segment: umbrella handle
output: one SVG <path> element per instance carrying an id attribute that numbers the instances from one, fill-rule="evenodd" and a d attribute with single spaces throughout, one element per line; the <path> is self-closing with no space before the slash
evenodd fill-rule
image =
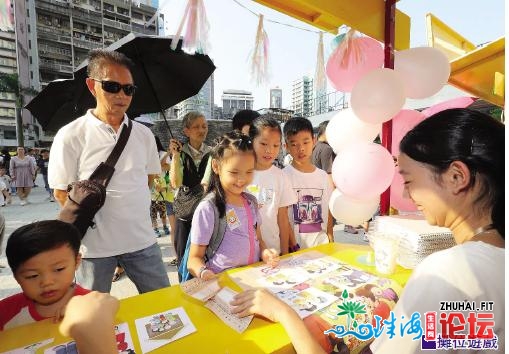
<path id="1" fill-rule="evenodd" d="M 161 109 L 161 112 L 163 116 L 163 118 L 168 129 L 170 134 L 171 138 L 175 138 L 174 137 L 172 133 L 172 131 L 166 117 L 165 113 L 163 109 Z M 156 98 L 158 102 L 159 104 L 159 100 Z"/>

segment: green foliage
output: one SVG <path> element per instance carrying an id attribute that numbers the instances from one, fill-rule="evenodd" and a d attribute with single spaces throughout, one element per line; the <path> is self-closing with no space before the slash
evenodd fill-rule
<path id="1" fill-rule="evenodd" d="M 27 88 L 22 86 L 19 81 L 18 74 L 0 73 L 0 92 L 14 93 L 15 97 L 16 107 L 20 108 L 24 106 L 25 95 L 35 95 L 39 92 L 31 88 Z"/>

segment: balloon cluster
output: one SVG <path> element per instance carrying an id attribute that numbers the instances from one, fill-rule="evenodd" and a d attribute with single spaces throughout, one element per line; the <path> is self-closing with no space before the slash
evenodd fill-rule
<path id="1" fill-rule="evenodd" d="M 425 98 L 438 92 L 448 80 L 450 69 L 447 57 L 437 49 L 426 47 L 414 48 L 396 52 L 394 69 L 383 68 L 383 50 L 380 43 L 370 37 L 361 37 L 352 30 L 345 35 L 337 36 L 331 45 L 334 49 L 328 60 L 326 68 L 327 76 L 333 87 L 340 91 L 351 92 L 350 108 L 338 112 L 330 121 L 326 130 L 326 139 L 337 155 L 332 168 L 332 175 L 336 188 L 329 202 L 330 211 L 337 220 L 349 225 L 358 225 L 372 217 L 378 206 L 380 195 L 391 185 L 391 205 L 401 210 L 411 211 L 416 209 L 411 201 L 403 198 L 403 181 L 396 169 L 393 156 L 399 155 L 399 143 L 405 134 L 418 123 L 425 119 L 425 115 L 417 111 L 402 109 L 407 98 Z M 382 123 L 393 119 L 393 125 L 391 153 L 373 141 L 380 132 Z"/>

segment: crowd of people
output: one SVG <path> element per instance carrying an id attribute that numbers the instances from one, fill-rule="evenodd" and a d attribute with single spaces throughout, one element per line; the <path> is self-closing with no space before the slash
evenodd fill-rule
<path id="1" fill-rule="evenodd" d="M 261 261 L 276 267 L 280 255 L 334 241 L 333 220 L 327 204 L 334 187 L 330 176 L 333 153 L 323 136 L 317 145 L 311 121 L 301 117 L 291 118 L 281 127 L 277 121 L 252 111 L 242 111 L 234 118 L 232 129 L 211 146 L 205 144 L 208 128 L 205 116 L 197 112 L 188 113 L 182 122 L 186 143 L 172 138 L 167 149 L 160 144 L 149 129 L 136 122 L 107 189 L 106 203 L 94 216 L 95 226 L 87 231 L 82 240 L 74 226 L 57 220 L 41 221 L 21 227 L 8 238 L 6 252 L 9 265 L 23 292 L 0 301 L 0 330 L 47 318 L 62 319 L 62 332 L 76 337 L 80 352 L 93 352 L 94 345 L 111 343 L 114 314 L 119 305 L 112 298 L 95 292 L 108 293 L 119 266 L 142 293 L 170 286 L 157 241 L 160 218 L 163 235 L 171 234 L 177 257 L 176 265 L 187 268 L 192 276 L 208 280 L 229 269 Z M 451 109 L 436 114 L 413 128 L 402 140 L 398 159 L 399 171 L 405 180 L 405 191 L 431 224 L 450 228 L 458 245 L 429 256 L 415 269 L 394 309 L 396 316 L 439 310 L 440 301 L 494 301 L 498 309 L 504 309 L 504 200 L 505 133 L 503 124 L 481 113 L 465 109 Z M 135 93 L 130 60 L 120 53 L 95 50 L 90 54 L 86 84 L 98 104 L 84 115 L 60 129 L 54 139 L 48 169 L 48 181 L 58 202 L 63 206 L 67 198 L 67 184 L 88 178 L 99 164 L 106 159 L 129 120 L 125 113 Z M 231 303 L 237 316 L 258 315 L 283 324 L 298 353 L 322 353 L 323 349 L 293 310 L 266 290 L 251 290 L 238 294 Z M 20 147 L 11 174 L 22 202 L 31 190 L 36 166 Z M 381 336 L 365 350 L 379 353 L 416 352 L 419 342 L 402 337 L 389 340 Z M 100 334 L 95 329 L 93 341 L 83 330 L 83 321 L 79 320 L 80 306 L 90 309 L 88 318 L 102 318 Z M 495 311 L 494 330 L 501 348 L 505 347 L 504 310 Z M 281 169 L 276 161 L 284 144 L 292 162 Z M 106 310 L 101 314 L 102 303 Z"/>

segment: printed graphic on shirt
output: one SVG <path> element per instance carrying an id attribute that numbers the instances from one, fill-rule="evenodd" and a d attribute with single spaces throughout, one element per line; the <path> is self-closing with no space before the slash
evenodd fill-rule
<path id="1" fill-rule="evenodd" d="M 321 231 L 321 223 L 323 222 L 322 211 L 322 202 L 324 190 L 315 188 L 301 188 L 295 189 L 298 199 L 298 203 L 293 205 L 293 216 L 295 224 L 299 224 L 299 233 L 309 233 Z"/>
<path id="2" fill-rule="evenodd" d="M 261 186 L 257 185 L 250 185 L 245 189 L 257 199 L 259 208 L 263 207 L 263 205 L 271 203 L 274 197 L 274 189 L 272 188 L 265 188 Z"/>
<path id="3" fill-rule="evenodd" d="M 226 218 L 227 224 L 231 230 L 235 230 L 236 228 L 240 227 L 241 224 L 236 213 L 234 209 L 228 209 L 226 213 Z"/>

